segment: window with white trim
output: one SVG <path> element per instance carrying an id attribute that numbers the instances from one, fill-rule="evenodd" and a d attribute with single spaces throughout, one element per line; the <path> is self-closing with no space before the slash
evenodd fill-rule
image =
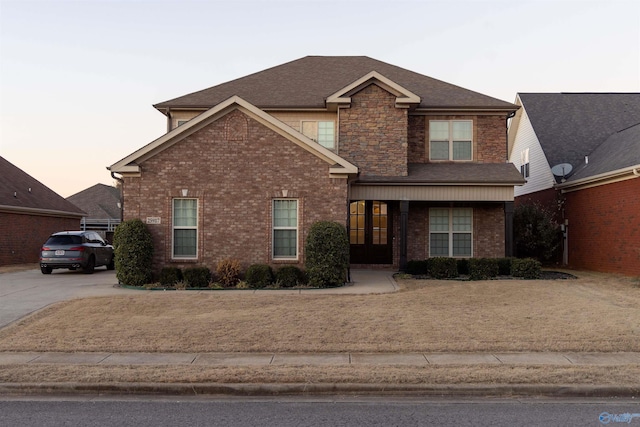
<path id="1" fill-rule="evenodd" d="M 185 124 L 190 120 L 177 120 L 177 127 L 182 126 L 184 124 Z"/>
<path id="2" fill-rule="evenodd" d="M 429 151 L 431 160 L 449 160 L 468 161 L 472 160 L 473 144 L 473 121 L 469 120 L 431 120 L 429 123 L 429 143 L 430 147 Z"/>
<path id="3" fill-rule="evenodd" d="M 173 214 L 172 219 L 172 258 L 187 259 L 193 259 L 197 258 L 198 214 L 197 216 L 198 203 L 197 199 L 175 198 L 173 202 L 172 210 Z"/>
<path id="4" fill-rule="evenodd" d="M 527 149 L 521 151 L 521 165 L 520 169 L 521 173 L 524 178 L 528 178 L 530 175 L 529 154 L 529 148 L 525 148 Z"/>
<path id="5" fill-rule="evenodd" d="M 431 208 L 429 211 L 429 227 L 430 231 L 429 244 L 430 248 L 429 252 L 431 257 L 441 256 L 448 257 L 472 257 L 472 234 L 473 212 L 472 208 Z"/>
<path id="6" fill-rule="evenodd" d="M 302 121 L 301 126 L 301 130 L 303 134 L 318 143 L 327 148 L 332 149 L 335 147 L 335 125 L 333 121 Z"/>
<path id="7" fill-rule="evenodd" d="M 273 224 L 272 228 L 273 232 L 273 259 L 297 259 L 298 237 L 298 199 L 273 199 Z"/>

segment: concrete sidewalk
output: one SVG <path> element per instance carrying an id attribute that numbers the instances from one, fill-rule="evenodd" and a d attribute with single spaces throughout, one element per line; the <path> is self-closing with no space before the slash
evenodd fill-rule
<path id="1" fill-rule="evenodd" d="M 418 366 L 435 365 L 550 365 L 578 366 L 590 365 L 613 366 L 640 364 L 640 353 L 630 352 L 606 353 L 582 353 L 572 352 L 560 353 L 534 352 L 508 353 L 341 353 L 304 354 L 292 353 L 138 353 L 80 352 L 69 353 L 51 352 L 1 352 L 0 357 L 0 365 L 32 364 L 117 365 L 151 365 L 160 366 L 183 365 L 212 366 L 267 366 L 304 365 L 318 366 L 363 365 L 377 366 L 390 365 Z"/>

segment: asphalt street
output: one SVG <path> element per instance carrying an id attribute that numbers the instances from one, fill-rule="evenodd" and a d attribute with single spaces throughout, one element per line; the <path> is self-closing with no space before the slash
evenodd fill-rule
<path id="1" fill-rule="evenodd" d="M 227 427 L 244 426 L 279 427 L 296 426 L 386 426 L 559 426 L 563 427 L 617 425 L 624 419 L 623 425 L 640 426 L 640 408 L 637 402 L 627 399 L 494 399 L 481 398 L 461 400 L 455 399 L 423 399 L 406 397 L 384 398 L 362 398 L 343 396 L 316 398 L 295 397 L 266 399 L 244 398 L 215 399 L 199 398 L 107 398 L 96 396 L 68 398 L 50 397 L 44 398 L 24 397 L 0 398 L 0 425 L 17 427 L 82 425 L 87 427 L 96 426 L 223 426 Z"/>

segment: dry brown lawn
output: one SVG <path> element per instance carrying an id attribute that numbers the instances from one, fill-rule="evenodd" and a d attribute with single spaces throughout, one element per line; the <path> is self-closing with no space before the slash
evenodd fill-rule
<path id="1" fill-rule="evenodd" d="M 568 384 L 595 385 L 637 386 L 640 375 L 640 365 L 610 366 L 538 366 L 498 365 L 442 366 L 434 365 L 420 366 L 354 366 L 257 366 L 234 367 L 183 366 L 108 366 L 42 364 L 44 365 L 0 365 L 0 383 L 41 383 L 61 382 L 100 383 L 289 383 L 319 384 L 324 383 L 411 384 Z"/>
<path id="2" fill-rule="evenodd" d="M 634 279 L 609 275 L 573 272 L 580 276 L 578 280 L 534 281 L 502 280 L 477 282 L 398 280 L 402 290 L 392 294 L 366 295 L 284 295 L 275 291 L 271 294 L 173 291 L 71 300 L 57 304 L 0 331 L 0 351 L 213 352 L 451 352 L 548 351 L 640 351 L 640 288 Z"/>

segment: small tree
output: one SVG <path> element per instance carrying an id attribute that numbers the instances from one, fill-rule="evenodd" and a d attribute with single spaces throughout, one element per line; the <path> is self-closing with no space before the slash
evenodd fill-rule
<path id="1" fill-rule="evenodd" d="M 336 222 L 324 221 L 320 221 L 312 224 L 305 246 L 305 264 L 310 286 L 325 287 L 343 285 L 346 279 L 346 272 L 349 261 L 349 242 L 346 230 L 344 226 Z"/>
<path id="2" fill-rule="evenodd" d="M 143 222 L 139 219 L 132 219 L 122 223 L 116 228 L 113 239 L 114 245 L 116 276 L 120 283 L 132 286 L 142 286 L 147 283 L 151 283 L 152 273 L 153 247 L 152 237 L 149 231 Z"/>
<path id="3" fill-rule="evenodd" d="M 539 260 L 543 262 L 547 262 L 556 258 L 558 251 L 561 246 L 561 233 L 559 224 L 554 220 L 553 213 L 549 210 L 536 203 L 517 206 L 514 211 L 514 237 L 516 252 L 519 258 L 531 257 Z"/>

